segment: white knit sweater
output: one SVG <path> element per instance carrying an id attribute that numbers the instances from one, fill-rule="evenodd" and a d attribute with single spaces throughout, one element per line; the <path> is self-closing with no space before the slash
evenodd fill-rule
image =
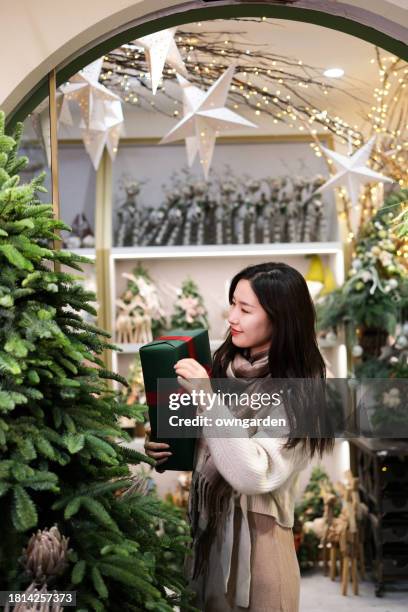
<path id="1" fill-rule="evenodd" d="M 224 577 L 224 590 L 227 591 L 233 545 L 233 528 L 235 507 L 239 504 L 241 508 L 243 517 L 238 546 L 237 590 L 235 604 L 244 607 L 249 607 L 251 571 L 250 563 L 251 553 L 251 540 L 247 512 L 250 511 L 273 516 L 279 525 L 286 528 L 294 527 L 294 507 L 299 473 L 307 466 L 309 459 L 300 442 L 294 449 L 282 449 L 288 438 L 278 437 L 268 437 L 266 432 L 260 431 L 251 437 L 239 425 L 235 428 L 229 425 L 225 427 L 203 427 L 202 433 L 206 441 L 217 470 L 232 487 L 237 494 L 231 498 L 230 512 L 226 523 L 222 549 L 220 554 Z M 233 415 L 224 404 L 220 403 L 211 410 L 211 418 L 230 419 Z M 197 466 L 199 468 L 203 454 L 200 446 L 198 447 Z"/>
<path id="2" fill-rule="evenodd" d="M 307 465 L 309 460 L 300 443 L 293 449 L 282 449 L 288 438 L 268 437 L 262 430 L 252 437 L 243 437 L 246 430 L 239 427 L 228 426 L 227 428 L 203 427 L 203 432 L 217 470 L 238 494 L 247 496 L 247 504 L 248 510 L 274 516 L 280 526 L 291 528 L 294 522 L 294 505 L 296 494 L 296 487 L 299 474 Z M 218 404 L 211 412 L 211 418 L 231 419 L 232 414 L 224 404 Z"/>

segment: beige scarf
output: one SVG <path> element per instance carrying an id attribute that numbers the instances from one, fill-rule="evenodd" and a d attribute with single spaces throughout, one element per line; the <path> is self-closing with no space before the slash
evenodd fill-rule
<path id="1" fill-rule="evenodd" d="M 200 459 L 193 474 L 189 500 L 189 517 L 193 539 L 192 550 L 192 577 L 196 578 L 201 572 L 206 573 L 208 568 L 207 563 L 214 538 L 221 544 L 221 537 L 230 506 L 230 501 L 234 491 L 217 470 L 204 438 L 201 438 Z M 269 375 L 268 358 L 268 350 L 257 353 L 251 358 L 248 353 L 237 353 L 232 361 L 228 366 L 226 374 L 228 378 L 259 379 Z M 252 409 L 246 406 L 240 407 L 230 404 L 229 408 L 233 415 L 239 418 L 244 418 L 250 415 Z M 260 381 L 254 380 L 253 382 L 249 381 L 242 390 L 249 394 L 257 391 L 261 386 Z M 249 435 L 256 433 L 249 430 Z"/>

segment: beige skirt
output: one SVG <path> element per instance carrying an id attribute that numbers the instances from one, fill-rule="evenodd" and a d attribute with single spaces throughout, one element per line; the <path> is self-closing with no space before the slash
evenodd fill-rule
<path id="1" fill-rule="evenodd" d="M 251 512 L 247 512 L 251 538 L 251 579 L 249 609 L 234 605 L 235 596 L 238 554 L 238 538 L 242 517 L 241 509 L 237 507 L 234 516 L 234 541 L 228 590 L 224 594 L 223 581 L 223 574 L 216 542 L 212 545 L 208 573 L 205 580 L 201 576 L 191 584 L 191 588 L 197 593 L 194 605 L 204 612 L 299 612 L 300 572 L 295 549 L 292 529 L 281 527 L 272 516 Z"/>

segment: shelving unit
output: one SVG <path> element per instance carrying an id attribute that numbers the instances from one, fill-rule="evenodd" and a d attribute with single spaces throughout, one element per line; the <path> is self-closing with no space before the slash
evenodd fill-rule
<path id="1" fill-rule="evenodd" d="M 158 268 L 157 264 L 167 262 L 177 262 L 179 283 L 189 274 L 196 275 L 197 266 L 206 266 L 206 275 L 214 279 L 216 272 L 223 268 L 227 274 L 218 286 L 212 281 L 209 290 L 210 296 L 203 292 L 206 303 L 215 294 L 219 309 L 227 308 L 226 284 L 237 270 L 254 262 L 254 257 L 258 262 L 261 257 L 272 261 L 284 261 L 305 272 L 308 265 L 307 255 L 319 254 L 331 266 L 337 283 L 344 283 L 344 258 L 342 242 L 311 242 L 307 243 L 235 244 L 225 245 L 134 247 L 111 248 L 109 256 L 109 291 L 111 298 L 110 331 L 115 330 L 116 310 L 115 302 L 125 287 L 126 281 L 120 278 L 122 271 L 130 272 L 137 262 L 141 261 L 150 271 Z M 333 365 L 333 375 L 346 376 L 347 370 L 345 346 L 342 341 L 330 342 L 321 340 L 318 345 Z M 133 357 L 139 350 L 141 344 L 118 344 L 119 351 L 112 352 L 112 368 L 125 376 Z M 210 342 L 212 353 L 223 343 L 222 333 L 212 334 L 210 329 Z M 75 253 L 96 260 L 96 249 L 71 249 Z M 166 314 L 170 313 L 172 302 L 168 295 L 167 302 Z M 85 263 L 85 274 L 91 274 L 91 266 Z M 163 280 L 168 292 L 169 290 L 167 280 Z M 162 285 L 158 279 L 159 292 Z"/>
<path id="2" fill-rule="evenodd" d="M 143 344 L 139 343 L 131 343 L 127 344 L 119 343 L 115 343 L 118 348 L 118 353 L 120 352 L 124 354 L 133 354 L 138 353 Z M 323 341 L 319 341 L 319 347 L 324 350 L 325 349 L 335 348 L 339 346 L 338 342 Z M 211 351 L 215 351 L 222 343 L 223 339 L 210 340 L 210 345 Z"/>
<path id="3" fill-rule="evenodd" d="M 301 273 L 305 274 L 309 265 L 308 255 L 319 254 L 323 260 L 333 271 L 337 284 L 344 282 L 344 260 L 343 247 L 340 242 L 327 242 L 323 243 L 305 243 L 224 245 L 136 247 L 111 248 L 110 257 L 112 328 L 113 330 L 116 314 L 115 302 L 125 289 L 127 282 L 122 276 L 123 272 L 131 272 L 138 262 L 142 262 L 156 282 L 166 315 L 170 315 L 176 294 L 176 289 L 187 276 L 191 275 L 198 284 L 210 314 L 210 335 L 212 352 L 220 345 L 227 329 L 223 315 L 227 307 L 227 288 L 233 275 L 245 266 L 264 261 L 283 261 L 297 268 Z M 334 376 L 345 376 L 347 371 L 345 346 L 340 342 L 332 343 L 322 342 L 320 347 Z M 141 346 L 135 344 L 121 344 L 122 352 L 112 352 L 112 367 L 125 375 L 134 356 Z"/>
<path id="4" fill-rule="evenodd" d="M 340 242 L 305 242 L 301 243 L 280 243 L 258 244 L 236 244 L 185 246 L 116 247 L 112 249 L 112 255 L 113 259 L 145 259 L 168 258 L 196 258 L 221 257 L 254 256 L 277 254 L 283 255 L 338 254 L 343 252 L 342 245 Z"/>
<path id="5" fill-rule="evenodd" d="M 113 165 L 105 151 L 94 182 L 85 172 L 83 180 L 87 187 L 87 195 L 79 198 L 80 208 L 88 211 L 94 210 L 96 249 L 75 249 L 78 254 L 84 255 L 95 261 L 96 266 L 86 265 L 85 274 L 93 274 L 97 280 L 98 299 L 101 305 L 97 323 L 112 334 L 112 341 L 115 342 L 115 324 L 116 314 L 115 301 L 125 289 L 127 282 L 122 276 L 122 272 L 130 272 L 139 260 L 146 267 L 159 288 L 166 314 L 170 314 L 175 296 L 175 288 L 180 286 L 185 277 L 190 274 L 198 284 L 210 316 L 210 339 L 213 352 L 221 343 L 227 329 L 226 322 L 222 315 L 227 309 L 227 287 L 234 274 L 246 266 L 264 261 L 282 261 L 292 265 L 305 275 L 309 266 L 308 255 L 318 254 L 331 269 L 338 284 L 344 283 L 344 245 L 345 231 L 337 217 L 333 201 L 332 216 L 333 225 L 329 242 L 213 245 L 183 246 L 112 247 L 113 221 L 116 206 L 114 202 L 117 177 L 122 170 L 132 173 L 135 165 L 135 158 L 121 158 Z M 332 375 L 344 378 L 347 374 L 347 353 L 343 338 L 338 338 L 337 343 L 320 342 L 320 348 Z M 106 366 L 126 376 L 140 346 L 129 344 L 119 346 L 123 350 L 107 353 Z M 336 446 L 336 455 L 342 466 L 340 471 L 335 467 L 337 459 L 333 458 L 326 467 L 338 477 L 348 465 L 348 450 L 343 452 L 343 445 L 339 440 Z M 264 158 L 273 158 L 276 162 L 273 171 L 279 174 L 279 164 L 275 149 L 265 148 L 269 138 L 253 141 L 261 144 L 265 149 Z M 294 160 L 294 147 L 299 145 L 290 138 L 283 136 L 276 140 L 271 139 L 272 146 L 285 140 L 285 151 Z M 66 197 L 66 222 L 70 224 L 77 210 L 72 210 L 72 200 Z M 76 157 L 83 144 L 78 141 L 67 144 L 70 149 L 75 148 Z M 138 147 L 143 146 L 139 141 L 126 143 L 120 144 L 141 151 Z M 155 478 L 168 484 L 169 472 L 161 475 L 155 473 Z M 138 173 L 143 172 L 140 165 L 144 159 L 146 151 L 143 147 L 143 155 L 137 158 Z M 149 186 L 157 190 L 163 178 L 160 174 L 160 182 L 151 179 Z M 177 145 L 169 157 L 176 167 Z M 79 167 L 75 166 L 75 176 L 88 165 L 82 162 Z M 144 441 L 136 438 L 132 444 L 142 448 Z M 302 159 L 308 156 L 309 147 L 302 148 Z M 323 172 L 312 162 L 311 172 Z M 160 165 L 156 164 L 152 171 L 156 174 Z M 176 478 L 178 473 L 170 473 L 171 477 Z M 221 137 L 218 142 L 218 152 L 222 141 Z M 271 172 L 267 163 L 265 172 Z M 301 142 L 310 142 L 306 137 Z M 244 172 L 249 170 L 244 163 Z"/>
<path id="6" fill-rule="evenodd" d="M 127 281 L 120 276 L 124 272 L 131 272 L 138 261 L 143 262 L 158 285 L 166 315 L 170 314 L 173 302 L 176 295 L 175 290 L 190 273 L 196 280 L 199 275 L 204 282 L 197 281 L 210 312 L 219 312 L 210 322 L 210 345 L 213 353 L 223 341 L 226 329 L 222 327 L 222 311 L 227 308 L 227 284 L 238 270 L 259 261 L 284 261 L 305 273 L 309 264 L 307 256 L 319 253 L 325 263 L 329 264 L 339 285 L 344 281 L 344 256 L 342 242 L 314 243 L 280 243 L 245 245 L 226 245 L 135 247 L 112 248 L 109 253 L 109 270 L 107 291 L 110 295 L 110 331 L 115 342 L 116 300 L 125 288 Z M 319 344 L 330 370 L 334 376 L 342 377 L 347 375 L 346 351 L 343 338 L 333 343 L 322 340 Z M 129 367 L 141 345 L 137 344 L 117 344 L 120 351 L 112 351 L 112 368 L 123 375 L 127 374 Z M 96 261 L 96 249 L 74 249 L 71 251 Z M 96 274 L 96 267 L 92 270 L 92 264 L 85 264 L 85 275 Z"/>
<path id="7" fill-rule="evenodd" d="M 239 244 L 176 246 L 112 247 L 114 212 L 117 206 L 114 202 L 114 189 L 121 170 L 128 168 L 131 151 L 147 151 L 145 143 L 124 140 L 121 144 L 122 157 L 113 165 L 105 152 L 94 182 L 86 184 L 95 200 L 95 249 L 76 249 L 75 252 L 95 260 L 95 269 L 86 265 L 85 274 L 94 274 L 97 281 L 98 299 L 102 306 L 97 323 L 109 331 L 115 343 L 116 300 L 122 293 L 128 283 L 121 274 L 131 271 L 139 261 L 146 267 L 159 288 L 159 292 L 166 315 L 170 315 L 176 295 L 176 289 L 187 276 L 191 276 L 197 282 L 210 315 L 209 328 L 212 352 L 220 345 L 227 329 L 225 316 L 228 304 L 227 291 L 229 283 L 234 274 L 246 266 L 264 261 L 282 261 L 293 266 L 303 274 L 307 272 L 309 264 L 307 256 L 316 254 L 321 256 L 324 263 L 330 267 L 338 284 L 344 283 L 344 247 L 342 241 L 342 228 L 333 209 L 331 220 L 333 224 L 330 232 L 331 242 L 249 244 Z M 346 349 L 341 339 L 335 345 L 321 341 L 320 347 L 333 376 L 347 376 Z M 256 143 L 271 155 L 283 142 L 292 156 L 292 146 L 307 156 L 308 138 L 299 138 L 295 143 L 288 137 L 283 136 L 278 139 L 255 140 L 250 143 L 243 139 L 242 144 L 249 147 Z M 114 351 L 108 357 L 107 366 L 126 376 L 129 367 L 140 347 L 132 344 L 120 346 L 122 352 Z M 63 142 L 67 149 L 68 163 L 72 163 L 72 151 L 81 145 L 76 142 Z M 218 146 L 228 146 L 228 157 L 242 139 L 223 145 L 221 138 Z M 183 147 L 176 145 L 172 151 L 172 160 L 183 154 Z M 311 157 L 309 163 L 317 170 Z M 80 198 L 86 201 L 85 192 Z M 159 154 L 162 150 L 158 148 L 155 154 Z"/>
<path id="8" fill-rule="evenodd" d="M 138 343 L 126 344 L 120 344 L 116 343 L 116 344 L 120 350 L 118 353 L 122 350 L 122 354 L 131 354 L 133 355 L 137 353 L 143 344 Z M 211 340 L 210 345 L 211 351 L 215 351 L 219 347 L 223 341 L 221 338 L 216 340 Z"/>

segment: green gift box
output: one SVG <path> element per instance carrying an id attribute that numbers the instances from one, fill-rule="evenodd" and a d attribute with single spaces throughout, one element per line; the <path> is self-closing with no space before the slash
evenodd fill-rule
<path id="1" fill-rule="evenodd" d="M 140 348 L 140 354 L 151 428 L 151 441 L 164 442 L 169 443 L 172 454 L 163 465 L 164 470 L 172 470 L 189 471 L 193 469 L 195 452 L 196 438 L 169 438 L 157 437 L 158 414 L 166 420 L 172 413 L 165 398 L 158 398 L 157 385 L 158 379 L 176 379 L 174 368 L 175 363 L 181 359 L 190 357 L 195 359 L 210 372 L 211 368 L 211 354 L 208 333 L 207 329 L 199 329 L 189 330 L 175 329 Z"/>

